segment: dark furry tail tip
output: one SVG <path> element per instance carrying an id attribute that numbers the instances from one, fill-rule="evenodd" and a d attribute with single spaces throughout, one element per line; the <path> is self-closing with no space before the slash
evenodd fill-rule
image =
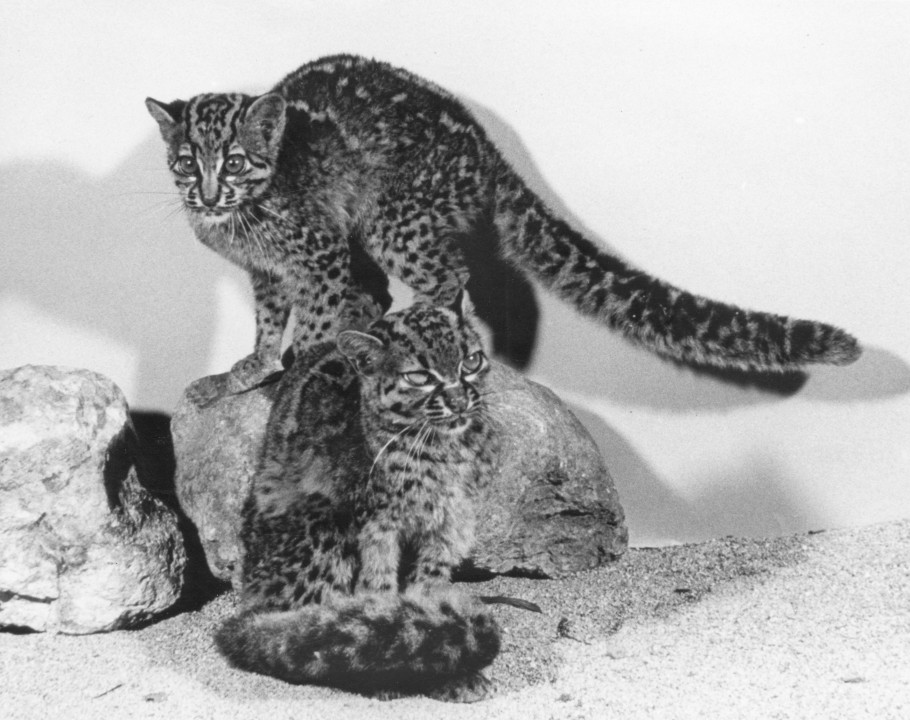
<path id="1" fill-rule="evenodd" d="M 474 613 L 470 620 L 470 625 L 473 632 L 476 644 L 474 663 L 477 668 L 482 668 L 492 663 L 501 650 L 501 631 L 498 624 L 491 614 L 485 611 Z"/>
<path id="2" fill-rule="evenodd" d="M 786 356 L 789 362 L 784 362 L 783 370 L 798 369 L 803 365 L 820 363 L 840 366 L 850 364 L 859 358 L 862 352 L 856 338 L 838 327 L 809 320 L 797 320 L 790 323 L 788 336 L 789 346 Z"/>
<path id="3" fill-rule="evenodd" d="M 248 657 L 248 649 L 244 640 L 245 634 L 246 616 L 242 614 L 225 620 L 214 634 L 215 645 L 222 655 L 235 667 L 245 668 L 244 660 Z"/>
<path id="4" fill-rule="evenodd" d="M 856 361 L 862 355 L 862 349 L 856 338 L 843 330 L 837 328 L 833 328 L 828 339 L 827 347 L 824 352 L 817 360 L 839 366 L 850 364 Z"/>

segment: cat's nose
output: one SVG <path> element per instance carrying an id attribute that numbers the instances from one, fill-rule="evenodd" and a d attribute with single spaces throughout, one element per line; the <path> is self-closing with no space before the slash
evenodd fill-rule
<path id="1" fill-rule="evenodd" d="M 470 404 L 470 400 L 466 393 L 462 391 L 455 391 L 453 392 L 448 392 L 446 398 L 447 404 L 453 413 L 460 414 L 467 410 Z"/>
<path id="2" fill-rule="evenodd" d="M 212 208 L 216 206 L 218 202 L 220 193 L 217 177 L 209 173 L 204 173 L 202 179 L 199 190 L 200 198 L 204 206 L 208 208 Z"/>

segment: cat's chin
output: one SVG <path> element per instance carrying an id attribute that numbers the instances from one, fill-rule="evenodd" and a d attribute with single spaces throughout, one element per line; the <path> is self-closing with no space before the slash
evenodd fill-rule
<path id="1" fill-rule="evenodd" d="M 460 436 L 471 426 L 471 419 L 467 417 L 459 418 L 448 418 L 444 420 L 433 422 L 434 427 L 445 435 L 452 436 Z"/>
<path id="2" fill-rule="evenodd" d="M 209 227 L 222 225 L 229 222 L 232 214 L 230 210 L 204 210 L 192 209 L 192 218 L 198 223 L 204 226 Z"/>

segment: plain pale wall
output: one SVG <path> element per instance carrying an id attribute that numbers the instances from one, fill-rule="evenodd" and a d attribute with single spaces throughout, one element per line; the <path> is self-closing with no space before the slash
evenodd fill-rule
<path id="1" fill-rule="evenodd" d="M 910 7 L 901 3 L 623 2 L 276 2 L 37 3 L 5 1 L 0 9 L 0 218 L 0 368 L 42 362 L 90 367 L 117 380 L 135 408 L 170 410 L 193 377 L 225 370 L 253 346 L 251 298 L 244 275 L 196 243 L 177 206 L 156 129 L 142 102 L 147 94 L 166 100 L 206 91 L 262 91 L 302 63 L 327 53 L 354 52 L 390 61 L 436 81 L 464 99 L 533 187 L 589 236 L 646 270 L 700 294 L 754 308 L 829 321 L 855 332 L 867 348 L 864 358 L 849 368 L 814 368 L 803 386 L 790 394 L 740 386 L 669 364 L 630 345 L 541 294 L 541 338 L 528 374 L 562 394 L 596 438 L 613 472 L 635 544 L 692 540 L 728 534 L 761 536 L 910 516 L 910 340 L 907 239 L 910 228 L 910 43 Z"/>

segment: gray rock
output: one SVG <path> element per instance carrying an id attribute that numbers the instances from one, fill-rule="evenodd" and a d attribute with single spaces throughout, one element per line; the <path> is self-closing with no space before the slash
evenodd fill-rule
<path id="1" fill-rule="evenodd" d="M 499 463 L 478 506 L 478 535 L 475 552 L 468 566 L 473 573 L 516 573 L 542 577 L 556 577 L 596 566 L 620 556 L 628 546 L 624 514 L 609 473 L 594 441 L 576 418 L 551 391 L 494 362 L 490 378 L 489 413 L 504 431 Z M 196 525 L 213 575 L 238 585 L 242 550 L 239 540 L 241 507 L 247 495 L 263 441 L 266 422 L 278 385 L 273 384 L 234 396 L 226 396 L 225 375 L 200 378 L 187 389 L 171 420 L 177 467 L 175 485 L 182 509 Z"/>
<path id="2" fill-rule="evenodd" d="M 0 627 L 25 627 L 33 630 L 81 634 L 127 627 L 150 618 L 172 606 L 180 596 L 186 557 L 175 514 L 143 489 L 135 471 L 135 442 L 123 393 L 108 379 L 90 371 L 41 366 L 28 366 L 0 372 Z"/>
<path id="3" fill-rule="evenodd" d="M 170 419 L 176 465 L 174 484 L 180 507 L 196 527 L 211 572 L 217 578 L 238 584 L 242 549 L 239 539 L 242 506 L 247 496 L 263 442 L 267 420 L 278 384 L 266 385 L 238 395 L 228 395 L 225 374 L 204 377 L 190 384 Z"/>
<path id="4" fill-rule="evenodd" d="M 478 506 L 477 540 L 471 562 L 475 568 L 501 574 L 513 573 L 556 578 L 618 558 L 627 548 L 628 536 L 622 508 L 611 477 L 594 440 L 565 404 L 550 390 L 495 362 L 488 382 L 493 392 L 488 400 L 489 413 L 502 429 L 499 467 Z"/>

